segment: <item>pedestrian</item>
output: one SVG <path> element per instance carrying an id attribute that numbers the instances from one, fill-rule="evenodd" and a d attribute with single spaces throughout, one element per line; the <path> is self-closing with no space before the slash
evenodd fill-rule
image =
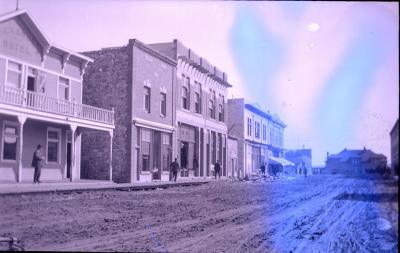
<path id="1" fill-rule="evenodd" d="M 43 165 L 44 156 L 42 154 L 42 148 L 40 144 L 38 144 L 36 149 L 33 154 L 33 157 L 31 166 L 34 167 L 34 178 L 33 183 L 41 183 L 40 178 L 41 173 L 41 169 Z"/>
<path id="2" fill-rule="evenodd" d="M 214 163 L 215 178 L 216 180 L 217 178 L 217 173 L 218 175 L 220 180 L 221 172 L 221 167 L 218 160 L 217 160 L 215 164 Z"/>
<path id="3" fill-rule="evenodd" d="M 179 165 L 177 161 L 177 158 L 175 158 L 174 162 L 171 163 L 170 166 L 172 174 L 172 176 L 171 180 L 174 180 L 175 183 L 177 179 L 178 168 L 179 170 Z"/>
<path id="4" fill-rule="evenodd" d="M 266 171 L 265 163 L 263 163 L 260 168 L 261 169 L 261 173 L 264 178 L 265 176 L 265 169 Z"/>

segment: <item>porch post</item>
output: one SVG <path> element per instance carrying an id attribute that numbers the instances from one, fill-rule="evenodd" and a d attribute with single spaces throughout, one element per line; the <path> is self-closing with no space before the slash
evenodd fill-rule
<path id="1" fill-rule="evenodd" d="M 111 130 L 109 131 L 110 139 L 110 152 L 109 157 L 110 161 L 109 168 L 109 181 L 113 182 L 112 177 L 113 173 L 112 172 L 112 158 L 113 142 L 113 130 Z"/>
<path id="2" fill-rule="evenodd" d="M 74 179 L 75 175 L 75 169 L 76 171 L 75 164 L 75 159 L 76 161 L 75 152 L 75 144 L 76 138 L 75 140 L 75 135 L 77 127 L 78 126 L 74 124 L 70 124 L 72 140 L 71 141 L 71 166 L 70 179 L 71 183 Z"/>
<path id="3" fill-rule="evenodd" d="M 27 118 L 23 116 L 18 116 L 19 128 L 19 133 L 18 137 L 19 141 L 18 152 L 18 165 L 17 170 L 18 168 L 17 179 L 18 183 L 22 182 L 22 163 L 23 145 L 23 127 L 25 122 Z"/>

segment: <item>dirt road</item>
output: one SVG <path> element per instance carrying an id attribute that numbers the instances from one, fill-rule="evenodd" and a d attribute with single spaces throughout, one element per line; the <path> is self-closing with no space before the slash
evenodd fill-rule
<path id="1" fill-rule="evenodd" d="M 90 192 L 65 194 L 44 194 L 0 197 L 0 236 L 14 236 L 21 240 L 27 250 L 128 251 L 179 252 L 397 252 L 398 238 L 398 190 L 397 183 L 392 181 L 348 179 L 337 176 L 324 176 L 320 175 L 302 179 L 264 183 L 232 182 L 213 182 L 202 186 L 173 188 L 162 190 L 123 192 L 119 191 Z"/>

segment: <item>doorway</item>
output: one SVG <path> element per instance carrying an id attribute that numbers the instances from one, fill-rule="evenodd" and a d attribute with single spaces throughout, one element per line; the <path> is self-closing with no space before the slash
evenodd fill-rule
<path id="1" fill-rule="evenodd" d="M 184 177 L 189 177 L 188 172 L 189 174 L 187 166 L 188 164 L 188 142 L 183 142 L 182 140 L 181 145 L 180 155 L 181 165 L 181 176 Z"/>
<path id="2" fill-rule="evenodd" d="M 66 178 L 70 179 L 71 177 L 71 170 L 72 156 L 71 151 L 72 145 L 71 147 L 72 143 L 68 142 L 67 145 L 67 169 Z"/>

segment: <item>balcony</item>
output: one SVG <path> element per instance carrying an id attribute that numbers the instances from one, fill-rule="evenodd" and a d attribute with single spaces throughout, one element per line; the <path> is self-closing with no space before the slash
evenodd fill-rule
<path id="1" fill-rule="evenodd" d="M 2 85 L 0 88 L 0 103 L 8 104 L 32 109 L 45 112 L 78 118 L 113 125 L 114 123 L 114 111 L 107 110 L 87 105 L 51 97 L 35 92 L 9 87 Z"/>

